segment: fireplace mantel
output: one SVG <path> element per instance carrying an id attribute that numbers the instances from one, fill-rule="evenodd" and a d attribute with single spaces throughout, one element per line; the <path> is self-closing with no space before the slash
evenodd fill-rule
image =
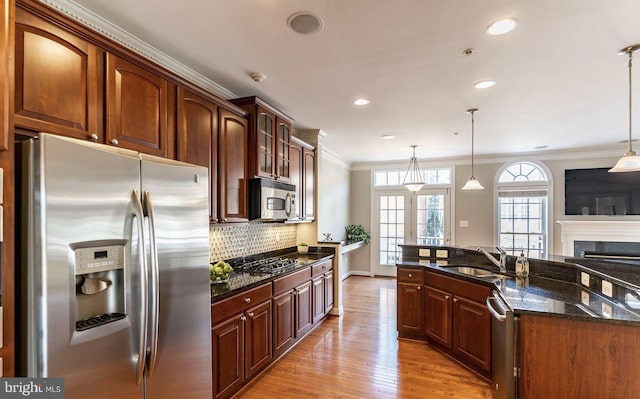
<path id="1" fill-rule="evenodd" d="M 572 221 L 566 220 L 557 222 L 562 226 L 561 238 L 564 256 L 574 256 L 574 241 L 595 241 L 618 242 L 640 242 L 640 220 L 634 221 L 625 220 L 609 221 L 604 220 L 592 221 Z"/>

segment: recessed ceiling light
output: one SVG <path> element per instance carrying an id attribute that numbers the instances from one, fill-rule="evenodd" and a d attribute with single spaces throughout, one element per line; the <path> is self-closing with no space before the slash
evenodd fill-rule
<path id="1" fill-rule="evenodd" d="M 355 105 L 366 105 L 370 103 L 370 101 L 364 98 L 358 98 L 360 99 L 356 99 L 354 102 Z"/>
<path id="2" fill-rule="evenodd" d="M 518 24 L 518 19 L 511 17 L 505 18 L 497 20 L 491 23 L 486 29 L 486 33 L 490 35 L 501 35 L 510 32 L 516 28 Z"/>
<path id="3" fill-rule="evenodd" d="M 319 32 L 323 27 L 323 20 L 319 17 L 309 12 L 304 11 L 295 13 L 290 16 L 287 21 L 288 26 L 294 31 L 300 34 L 311 34 Z"/>
<path id="4" fill-rule="evenodd" d="M 396 136 L 394 135 L 389 134 L 385 134 L 381 136 L 381 139 L 386 140 L 391 140 L 396 138 Z"/>
<path id="5" fill-rule="evenodd" d="M 488 88 L 494 86 L 496 83 L 496 81 L 492 80 L 482 80 L 484 81 L 479 81 L 474 84 L 474 87 L 480 89 Z"/>

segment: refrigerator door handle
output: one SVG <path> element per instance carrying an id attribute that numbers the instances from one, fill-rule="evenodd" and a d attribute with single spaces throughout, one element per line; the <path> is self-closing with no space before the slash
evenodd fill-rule
<path id="1" fill-rule="evenodd" d="M 148 217 L 150 236 L 149 240 L 150 244 L 150 260 L 151 260 L 149 288 L 149 307 L 150 313 L 148 326 L 150 334 L 150 339 L 148 351 L 148 361 L 147 365 L 148 373 L 147 378 L 151 377 L 155 368 L 158 350 L 159 313 L 159 271 L 156 240 L 155 223 L 152 199 L 149 191 L 145 190 L 143 199 L 144 211 L 146 217 Z"/>
<path id="2" fill-rule="evenodd" d="M 140 284 L 141 282 L 140 292 L 141 306 L 139 310 L 141 322 L 141 330 L 139 339 L 138 358 L 136 369 L 136 383 L 140 384 L 142 381 L 146 364 L 147 329 L 148 295 L 147 286 L 148 288 L 148 274 L 146 258 L 144 231 L 144 214 L 139 192 L 134 189 L 132 194 L 133 210 L 133 215 L 136 219 L 138 230 L 138 262 L 140 269 Z"/>

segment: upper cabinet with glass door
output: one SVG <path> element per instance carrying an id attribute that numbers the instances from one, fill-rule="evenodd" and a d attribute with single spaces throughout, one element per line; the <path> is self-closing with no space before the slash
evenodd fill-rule
<path id="1" fill-rule="evenodd" d="M 251 176 L 264 177 L 290 182 L 290 166 L 291 126 L 293 119 L 257 97 L 253 96 L 231 100 L 231 102 L 241 107 L 250 113 L 249 128 L 249 168 Z"/>

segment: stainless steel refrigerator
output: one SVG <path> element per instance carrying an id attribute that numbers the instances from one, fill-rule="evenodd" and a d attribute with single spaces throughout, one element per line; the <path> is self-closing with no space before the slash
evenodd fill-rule
<path id="1" fill-rule="evenodd" d="M 40 133 L 39 138 L 22 143 L 22 221 L 21 320 L 21 375 L 36 377 L 64 377 L 66 399 L 95 398 L 208 399 L 212 397 L 209 261 L 208 198 L 208 169 L 107 146 Z"/>

